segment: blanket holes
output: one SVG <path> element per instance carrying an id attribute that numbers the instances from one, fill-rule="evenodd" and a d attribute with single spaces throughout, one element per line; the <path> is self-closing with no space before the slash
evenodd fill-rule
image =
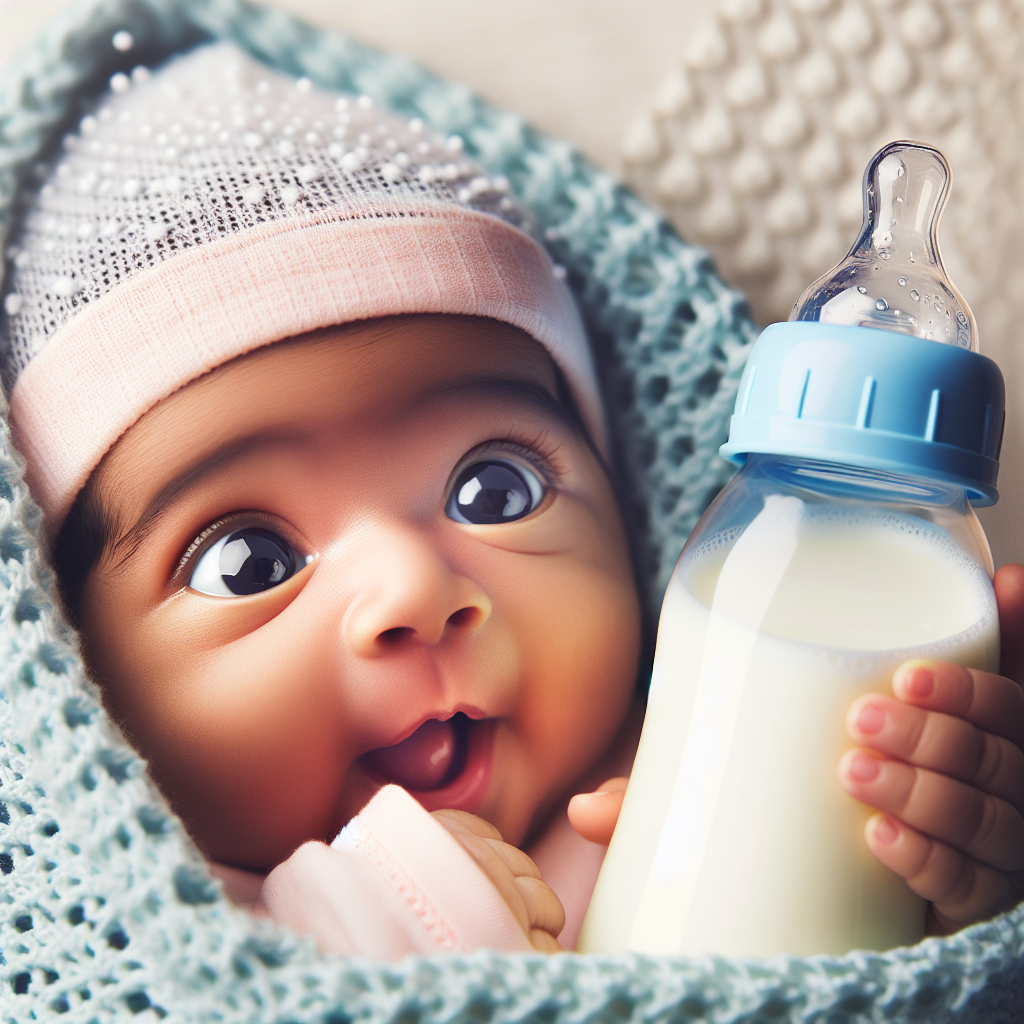
<path id="1" fill-rule="evenodd" d="M 92 700 L 83 695 L 73 695 L 64 702 L 63 712 L 66 723 L 69 727 L 74 728 L 88 724 L 92 721 L 96 713 L 96 705 Z"/>
<path id="2" fill-rule="evenodd" d="M 18 528 L 9 525 L 0 530 L 0 560 L 21 562 L 28 540 L 24 532 Z"/>
<path id="3" fill-rule="evenodd" d="M 196 905 L 212 903 L 218 899 L 219 890 L 217 884 L 207 874 L 203 869 L 189 865 L 181 865 L 174 871 L 174 885 L 180 902 L 190 905 Z"/>
<path id="4" fill-rule="evenodd" d="M 19 597 L 14 610 L 14 618 L 17 623 L 34 622 L 38 621 L 41 615 L 40 596 L 35 590 L 25 590 Z"/>
<path id="5" fill-rule="evenodd" d="M 158 808 L 148 805 L 139 808 L 136 814 L 137 819 L 147 835 L 158 835 L 163 834 L 171 830 L 171 821 L 167 815 Z"/>
<path id="6" fill-rule="evenodd" d="M 70 657 L 57 643 L 46 641 L 40 644 L 38 651 L 38 658 L 45 668 L 54 675 L 62 675 L 66 673 L 71 661 Z"/>
<path id="7" fill-rule="evenodd" d="M 115 782 L 121 783 L 139 773 L 141 763 L 136 755 L 127 750 L 115 748 L 107 748 L 98 752 L 97 759 Z"/>
<path id="8" fill-rule="evenodd" d="M 694 445 L 693 438 L 689 436 L 681 436 L 675 438 L 670 445 L 667 452 L 667 457 L 672 464 L 676 466 L 681 465 L 683 461 L 694 453 Z"/>
<path id="9" fill-rule="evenodd" d="M 138 991 L 128 995 L 125 1000 L 129 1010 L 134 1014 L 138 1014 L 150 1007 L 151 1003 L 150 999 L 147 993 L 143 991 Z"/>

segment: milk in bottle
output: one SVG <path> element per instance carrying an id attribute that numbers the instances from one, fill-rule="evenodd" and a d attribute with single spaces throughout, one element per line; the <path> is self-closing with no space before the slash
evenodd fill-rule
<path id="1" fill-rule="evenodd" d="M 937 150 L 895 142 L 874 157 L 865 176 L 865 222 L 860 238 L 842 265 L 802 295 L 791 323 L 769 328 L 756 343 L 742 381 L 726 453 L 744 466 L 708 510 L 686 545 L 664 597 L 647 715 L 630 783 L 582 933 L 584 951 L 746 955 L 841 953 L 857 948 L 884 950 L 922 938 L 926 904 L 870 854 L 862 834 L 870 812 L 841 789 L 836 766 L 850 743 L 844 719 L 853 700 L 870 691 L 889 692 L 894 668 L 911 657 L 935 657 L 989 670 L 998 669 L 998 626 L 987 542 L 971 506 L 993 502 L 1004 394 L 997 367 L 978 353 L 973 317 L 944 275 L 934 233 L 948 186 L 948 168 Z"/>

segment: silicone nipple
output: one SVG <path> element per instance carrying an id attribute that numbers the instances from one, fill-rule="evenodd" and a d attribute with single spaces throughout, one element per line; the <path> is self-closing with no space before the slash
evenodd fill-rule
<path id="1" fill-rule="evenodd" d="M 864 218 L 860 235 L 842 262 L 807 288 L 797 300 L 789 319 L 875 328 L 898 332 L 978 351 L 977 327 L 970 309 L 947 276 L 938 247 L 938 226 L 952 177 L 948 163 L 938 150 L 919 143 L 896 141 L 882 148 L 869 162 L 864 177 Z"/>

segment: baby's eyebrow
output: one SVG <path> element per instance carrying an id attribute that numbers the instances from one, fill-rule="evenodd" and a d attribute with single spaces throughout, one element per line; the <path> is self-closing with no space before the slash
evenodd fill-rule
<path id="1" fill-rule="evenodd" d="M 522 380 L 502 378 L 489 378 L 456 383 L 438 391 L 433 395 L 477 394 L 494 398 L 512 399 L 532 407 L 557 419 L 561 424 L 574 430 L 581 430 L 581 425 L 577 417 L 554 395 L 541 385 Z"/>
<path id="2" fill-rule="evenodd" d="M 257 433 L 226 444 L 173 478 L 155 495 L 132 526 L 119 536 L 112 546 L 112 554 L 119 555 L 117 567 L 123 566 L 146 539 L 158 519 L 184 493 L 205 477 L 226 465 L 248 454 L 269 444 L 292 442 L 298 440 L 297 434 L 276 432 Z"/>

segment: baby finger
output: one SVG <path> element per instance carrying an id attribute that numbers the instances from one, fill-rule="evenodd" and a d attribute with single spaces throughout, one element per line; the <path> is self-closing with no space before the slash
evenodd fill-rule
<path id="1" fill-rule="evenodd" d="M 913 891 L 934 904 L 935 917 L 944 930 L 952 931 L 963 925 L 990 917 L 1015 904 L 1022 895 L 1022 877 L 1014 879 L 1006 874 L 973 860 L 951 846 L 924 835 L 888 814 L 877 814 L 868 821 L 865 834 L 869 848 L 884 865 L 905 879 Z"/>
<path id="2" fill-rule="evenodd" d="M 881 757 L 863 748 L 846 752 L 840 763 L 840 779 L 845 790 L 857 799 L 879 810 L 888 812 L 922 833 L 961 850 L 970 857 L 1003 871 L 1024 871 L 1024 817 L 1007 802 L 944 775 Z"/>
<path id="3" fill-rule="evenodd" d="M 529 936 L 529 940 L 531 944 L 536 951 L 550 954 L 561 952 L 562 949 L 556 937 L 543 929 L 535 928 L 530 931 Z"/>
<path id="4" fill-rule="evenodd" d="M 858 744 L 907 763 L 952 777 L 1005 800 L 1024 815 L 1024 752 L 1008 740 L 951 715 L 926 710 L 880 694 L 867 694 L 852 704 L 847 721 L 849 735 Z"/>
<path id="5" fill-rule="evenodd" d="M 906 662 L 899 667 L 893 677 L 893 691 L 898 698 L 910 704 L 963 719 L 986 731 L 1005 738 L 1024 750 L 1024 690 L 1012 680 L 994 674 L 949 663 L 922 659 Z"/>
<path id="6" fill-rule="evenodd" d="M 531 930 L 539 929 L 556 937 L 561 931 L 565 922 L 565 915 L 561 904 L 554 892 L 540 879 L 528 876 L 520 876 L 515 879 L 515 884 L 522 898 L 527 914 Z"/>

